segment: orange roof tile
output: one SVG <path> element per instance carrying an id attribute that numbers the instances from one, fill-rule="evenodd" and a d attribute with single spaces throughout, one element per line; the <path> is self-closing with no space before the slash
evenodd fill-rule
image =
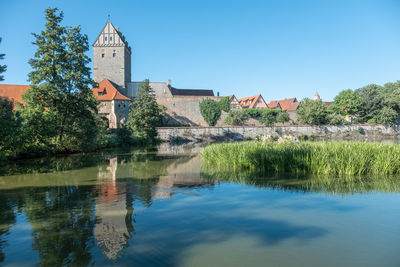
<path id="1" fill-rule="evenodd" d="M 267 103 L 266 103 L 261 95 L 262 94 L 258 94 L 258 95 L 242 98 L 238 99 L 240 106 L 242 106 L 244 108 L 254 108 L 255 104 L 256 104 L 258 99 L 261 98 L 264 102 L 267 108 L 269 107 Z"/>
<path id="2" fill-rule="evenodd" d="M 0 95 L 1 97 L 5 97 L 9 99 L 14 102 L 16 101 L 22 104 L 26 104 L 25 103 L 22 98 L 22 95 L 31 87 L 28 85 L 11 85 L 1 84 L 0 87 Z"/>
<path id="3" fill-rule="evenodd" d="M 287 99 L 279 100 L 275 101 L 271 101 L 268 105 L 271 107 L 275 107 L 279 104 L 282 110 L 290 111 L 294 111 L 297 110 L 299 103 L 296 98 L 291 98 Z"/>
<path id="4" fill-rule="evenodd" d="M 112 82 L 107 79 L 103 79 L 99 84 L 97 88 L 93 88 L 92 90 L 94 95 L 96 96 L 99 101 L 114 100 L 132 100 L 118 91 L 118 89 L 112 83 Z"/>

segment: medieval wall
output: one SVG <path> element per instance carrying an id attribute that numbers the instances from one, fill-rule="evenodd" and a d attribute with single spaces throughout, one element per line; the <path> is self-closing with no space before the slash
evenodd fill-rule
<path id="1" fill-rule="evenodd" d="M 391 127 L 387 126 L 373 125 L 351 125 L 349 126 L 282 126 L 268 127 L 254 126 L 236 127 L 232 126 L 226 127 L 166 127 L 158 128 L 158 135 L 161 140 L 166 142 L 173 141 L 186 141 L 199 142 L 203 141 L 207 142 L 214 141 L 237 141 L 249 139 L 255 139 L 260 136 L 289 136 L 296 137 L 305 135 L 311 139 L 320 140 L 337 140 L 380 141 L 390 141 L 400 143 L 400 125 Z"/>
<path id="2" fill-rule="evenodd" d="M 173 97 L 157 97 L 157 103 L 164 105 L 167 109 L 167 120 L 165 121 L 166 125 L 172 125 L 170 126 L 179 125 L 203 126 L 207 126 L 207 124 L 204 120 L 200 112 L 199 103 L 205 98 L 210 98 L 219 101 L 221 97 L 212 97 L 186 96 L 175 96 Z"/>

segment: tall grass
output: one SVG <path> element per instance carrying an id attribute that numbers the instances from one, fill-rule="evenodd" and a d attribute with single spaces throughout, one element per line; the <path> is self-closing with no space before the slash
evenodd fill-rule
<path id="1" fill-rule="evenodd" d="M 400 174 L 400 145 L 392 144 L 353 142 L 306 142 L 298 144 L 288 143 L 240 142 L 242 143 L 227 143 L 210 145 L 201 152 L 201 156 L 206 164 L 224 170 L 253 170 L 280 173 L 307 173 L 323 175 L 356 176 L 365 175 L 391 175 Z"/>

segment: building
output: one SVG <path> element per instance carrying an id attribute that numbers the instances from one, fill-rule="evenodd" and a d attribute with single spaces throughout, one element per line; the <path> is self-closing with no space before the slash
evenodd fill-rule
<path id="1" fill-rule="evenodd" d="M 228 96 L 230 105 L 230 109 L 233 110 L 238 109 L 242 109 L 242 107 L 240 105 L 239 101 L 233 93 L 232 95 Z"/>
<path id="2" fill-rule="evenodd" d="M 267 104 L 261 95 L 262 94 L 258 94 L 258 95 L 242 98 L 238 99 L 239 103 L 242 108 L 250 109 L 254 108 L 255 109 L 265 109 L 269 108 Z"/>
<path id="3" fill-rule="evenodd" d="M 109 81 L 114 89 L 119 97 L 125 99 L 110 99 L 110 94 L 106 99 L 97 95 L 102 107 L 102 115 L 109 120 L 109 128 L 117 128 L 127 120 L 129 110 L 123 109 L 126 98 L 133 99 L 136 95 L 140 87 L 141 82 L 137 82 L 131 81 L 131 64 L 132 50 L 121 31 L 108 20 L 93 44 L 93 73 L 94 81 L 98 83 L 103 83 L 104 79 Z M 207 89 L 179 89 L 171 86 L 171 80 L 167 83 L 163 82 L 150 82 L 150 86 L 154 90 L 157 102 L 165 106 L 167 114 L 166 119 L 164 123 L 168 125 L 189 125 L 193 126 L 202 125 L 207 125 L 200 114 L 199 105 L 200 101 L 206 98 L 210 98 L 218 100 L 222 97 L 215 96 L 213 90 Z M 102 88 L 93 91 L 102 92 Z M 111 101 L 119 101 L 114 103 Z"/>
<path id="4" fill-rule="evenodd" d="M 279 109 L 283 111 L 287 111 L 289 114 L 289 116 L 292 121 L 296 121 L 297 119 L 296 111 L 299 107 L 299 103 L 297 99 L 298 98 L 287 98 L 287 99 L 271 101 L 268 105 L 270 108 Z"/>

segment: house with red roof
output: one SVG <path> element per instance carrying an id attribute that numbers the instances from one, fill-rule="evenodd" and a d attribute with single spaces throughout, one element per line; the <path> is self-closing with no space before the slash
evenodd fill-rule
<path id="1" fill-rule="evenodd" d="M 258 95 L 242 98 L 238 99 L 239 103 L 242 108 L 251 109 L 265 109 L 269 108 L 267 104 L 261 94 L 258 94 Z"/>

